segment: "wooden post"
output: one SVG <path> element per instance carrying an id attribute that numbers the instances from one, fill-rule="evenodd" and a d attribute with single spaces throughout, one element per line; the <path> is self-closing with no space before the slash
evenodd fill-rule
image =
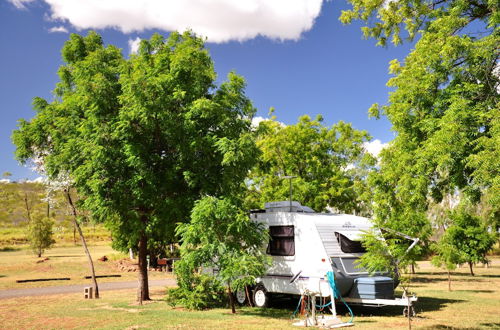
<path id="1" fill-rule="evenodd" d="M 312 320 L 312 325 L 315 326 L 317 325 L 316 314 L 316 298 L 318 298 L 314 295 L 312 295 L 311 298 Z"/>
<path id="2" fill-rule="evenodd" d="M 408 318 L 408 329 L 411 330 L 411 306 L 410 297 L 408 295 L 406 291 L 405 290 L 405 295 L 407 300 L 407 304 Z"/>

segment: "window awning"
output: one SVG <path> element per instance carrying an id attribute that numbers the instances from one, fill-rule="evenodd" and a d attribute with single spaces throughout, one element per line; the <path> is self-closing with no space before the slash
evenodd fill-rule
<path id="1" fill-rule="evenodd" d="M 362 239 L 362 234 L 363 236 L 364 232 L 358 230 L 356 231 L 350 231 L 344 230 L 346 231 L 336 231 L 336 233 L 338 233 L 344 236 L 350 240 L 353 241 L 361 241 Z"/>

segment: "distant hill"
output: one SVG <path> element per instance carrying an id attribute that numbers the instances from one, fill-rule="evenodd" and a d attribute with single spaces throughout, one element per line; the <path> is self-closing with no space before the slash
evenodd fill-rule
<path id="1" fill-rule="evenodd" d="M 56 193 L 48 200 L 46 192 L 46 185 L 42 182 L 13 182 L 6 180 L 0 180 L 0 246 L 15 244 L 26 244 L 25 231 L 30 218 L 48 216 L 55 221 L 54 232 L 56 240 L 73 241 L 74 230 L 70 211 L 66 200 L 61 192 Z M 95 226 L 88 224 L 84 224 L 83 228 L 88 238 L 94 238 L 97 240 L 109 240 L 109 233 L 101 226 Z M 75 240 L 79 240 L 77 233 Z"/>
<path id="2" fill-rule="evenodd" d="M 47 216 L 47 211 L 51 218 L 55 220 L 57 224 L 62 224 L 70 221 L 67 204 L 62 194 L 58 193 L 53 196 L 50 201 L 47 199 L 45 185 L 38 182 L 4 182 L 0 182 L 0 225 L 3 227 L 17 227 L 27 225 L 29 217 Z"/>

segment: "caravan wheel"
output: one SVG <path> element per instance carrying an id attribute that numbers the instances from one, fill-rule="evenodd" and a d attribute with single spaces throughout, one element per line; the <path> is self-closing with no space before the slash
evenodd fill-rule
<path id="1" fill-rule="evenodd" d="M 267 292 L 263 286 L 258 286 L 254 291 L 253 299 L 256 307 L 267 307 L 269 296 Z"/>
<path id="2" fill-rule="evenodd" d="M 239 305 L 243 305 L 245 304 L 247 299 L 245 290 L 244 289 L 242 290 L 238 290 L 235 292 L 235 296 L 236 300 Z"/>

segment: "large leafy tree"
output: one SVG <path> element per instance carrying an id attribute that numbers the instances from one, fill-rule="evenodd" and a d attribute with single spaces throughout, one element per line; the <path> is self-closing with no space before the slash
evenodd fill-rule
<path id="1" fill-rule="evenodd" d="M 25 161 L 35 156 L 43 156 L 48 176 L 55 177 L 62 171 L 68 172 L 82 200 L 81 206 L 91 211 L 94 218 L 104 221 L 112 231 L 114 246 L 121 249 L 132 248 L 138 250 L 139 266 L 139 281 L 138 300 L 149 299 L 146 258 L 148 245 L 153 240 L 172 241 L 175 223 L 187 220 L 194 201 L 204 194 L 217 194 L 238 189 L 256 157 L 256 148 L 250 134 L 250 120 L 255 108 L 244 94 L 245 81 L 232 72 L 227 81 L 218 86 L 214 84 L 216 77 L 211 59 L 201 39 L 189 32 L 182 34 L 174 32 L 166 39 L 156 34 L 149 40 L 143 40 L 137 54 L 126 60 L 115 46 L 104 46 L 100 36 L 93 32 L 85 37 L 73 34 L 62 50 L 65 65 L 59 70 L 61 81 L 54 90 L 57 97 L 52 103 L 37 98 L 34 102 L 38 114 L 30 121 L 21 121 L 19 130 L 14 133 L 18 159 Z"/>
<path id="2" fill-rule="evenodd" d="M 370 212 L 370 194 L 365 180 L 368 169 L 374 165 L 375 159 L 364 150 L 363 143 L 370 139 L 367 132 L 354 129 L 350 124 L 340 122 L 330 127 L 324 126 L 321 117 L 312 120 L 309 116 L 302 116 L 296 124 L 286 126 L 274 119 L 261 122 L 257 130 L 257 144 L 262 153 L 259 163 L 251 172 L 248 181 L 250 188 L 248 201 L 252 207 L 262 207 L 264 202 L 279 200 L 287 200 L 289 196 L 289 182 L 282 177 L 293 176 L 293 199 L 318 211 L 323 211 L 330 207 L 343 212 L 354 212 L 365 214 Z"/>
<path id="3" fill-rule="evenodd" d="M 500 191 L 499 170 L 500 118 L 498 61 L 500 40 L 498 1 L 476 0 L 406 0 L 392 1 L 370 0 L 349 0 L 353 8 L 342 13 L 341 19 L 345 24 L 357 19 L 365 20 L 366 24 L 363 28 L 364 36 L 376 38 L 383 46 L 389 41 L 396 45 L 407 39 L 412 40 L 417 39 L 415 47 L 402 63 L 393 59 L 388 70 L 394 75 L 387 84 L 394 89 L 389 96 L 389 103 L 383 106 L 375 105 L 369 110 L 372 116 L 386 115 L 391 122 L 393 130 L 398 134 L 389 147 L 381 153 L 380 169 L 371 178 L 375 191 L 374 195 L 376 220 L 380 226 L 390 227 L 426 239 L 429 227 L 426 213 L 430 201 L 439 202 L 444 196 L 460 192 L 473 202 L 479 202 L 483 195 L 491 206 L 488 210 L 487 218 L 498 218 Z"/>

